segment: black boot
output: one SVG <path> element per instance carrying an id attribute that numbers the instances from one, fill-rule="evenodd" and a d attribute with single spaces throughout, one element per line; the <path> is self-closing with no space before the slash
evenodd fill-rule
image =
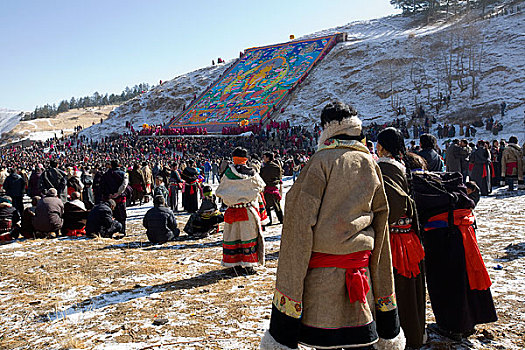
<path id="1" fill-rule="evenodd" d="M 281 211 L 276 211 L 276 214 L 280 224 L 283 224 L 283 212 Z"/>

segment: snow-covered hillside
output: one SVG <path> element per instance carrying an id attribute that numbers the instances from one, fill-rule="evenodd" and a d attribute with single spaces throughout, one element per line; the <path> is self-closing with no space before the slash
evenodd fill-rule
<path id="1" fill-rule="evenodd" d="M 18 111 L 6 109 L 4 108 L 0 108 L 0 135 L 4 133 L 6 133 L 12 130 L 20 121 L 23 115 L 23 111 Z"/>
<path id="2" fill-rule="evenodd" d="M 399 15 L 366 21 L 354 22 L 344 26 L 325 30 L 299 39 L 343 32 L 348 33 L 348 41 L 338 44 L 293 93 L 285 105 L 284 113 L 272 116 L 278 120 L 290 120 L 292 125 L 312 125 L 317 122 L 322 107 L 330 100 L 337 99 L 354 105 L 362 116 L 365 125 L 373 122 L 389 122 L 395 117 L 394 106 L 405 107 L 408 115 L 414 111 L 416 102 L 422 104 L 429 116 L 436 116 L 439 122 L 470 123 L 477 119 L 493 116 L 504 125 L 504 134 L 517 133 L 520 138 L 524 138 L 525 86 L 525 70 L 523 57 L 525 44 L 523 29 L 524 12 L 513 11 L 490 18 L 482 18 L 479 13 L 473 12 L 469 15 L 452 20 L 423 25 L 414 18 Z M 118 107 L 113 116 L 101 125 L 96 125 L 84 131 L 85 136 L 95 138 L 122 131 L 128 120 L 137 129 L 143 124 L 165 124 L 197 95 L 204 91 L 229 66 L 230 62 L 224 65 L 211 66 L 177 77 Z M 436 114 L 435 106 L 440 91 L 445 97 L 450 91 L 451 101 L 448 108 L 443 108 Z M 503 120 L 499 117 L 499 103 L 506 101 L 508 111 Z M 464 61 L 460 70 L 458 60 L 460 56 Z M 472 76 L 476 78 L 473 91 L 471 82 Z M 476 137 L 484 137 L 482 131 Z"/>

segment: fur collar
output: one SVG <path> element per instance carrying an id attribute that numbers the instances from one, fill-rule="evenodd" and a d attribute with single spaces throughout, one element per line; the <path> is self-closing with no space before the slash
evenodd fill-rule
<path id="1" fill-rule="evenodd" d="M 319 138 L 318 145 L 322 145 L 325 141 L 334 136 L 343 134 L 350 136 L 358 136 L 361 134 L 362 126 L 361 128 L 362 122 L 358 117 L 354 116 L 350 118 L 346 118 L 341 121 L 332 121 L 326 124 L 323 129 L 321 133 Z"/>
<path id="2" fill-rule="evenodd" d="M 85 205 L 83 202 L 77 199 L 75 200 L 70 201 L 67 203 L 71 203 L 70 204 L 75 206 L 83 210 L 86 210 Z"/>
<path id="3" fill-rule="evenodd" d="M 247 179 L 251 177 L 253 177 L 245 174 L 240 173 L 237 169 L 236 169 L 234 164 L 230 164 L 229 167 L 233 174 L 238 177 L 242 179 Z"/>
<path id="4" fill-rule="evenodd" d="M 398 161 L 392 158 L 386 157 L 381 157 L 376 161 L 379 163 L 387 163 L 395 166 L 404 173 L 406 172 L 406 169 L 404 165 Z"/>

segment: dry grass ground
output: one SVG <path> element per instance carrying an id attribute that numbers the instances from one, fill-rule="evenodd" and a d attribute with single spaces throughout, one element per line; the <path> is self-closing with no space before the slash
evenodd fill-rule
<path id="1" fill-rule="evenodd" d="M 221 235 L 217 234 L 198 241 L 188 240 L 183 236 L 180 240 L 163 245 L 149 245 L 140 222 L 145 208 L 130 208 L 129 235 L 120 241 L 105 239 L 67 239 L 22 241 L 0 246 L 0 349 L 256 349 L 260 337 L 269 321 L 280 237 L 280 226 L 274 226 L 266 232 L 266 266 L 258 269 L 258 275 L 237 277 L 221 266 Z M 478 326 L 478 333 L 463 343 L 453 343 L 430 333 L 430 342 L 424 349 L 522 349 L 524 345 L 525 319 L 523 309 L 525 245 L 523 234 L 525 225 L 522 196 L 482 199 L 477 213 L 480 247 L 494 284 L 492 288 L 500 320 L 496 324 Z M 181 228 L 189 216 L 179 214 L 178 220 Z M 434 321 L 429 304 L 427 322 Z M 500 271 L 492 268 L 498 264 L 504 266 Z M 167 323 L 155 326 L 154 321 L 161 323 L 166 318 Z"/>
<path id="2" fill-rule="evenodd" d="M 57 131 L 57 137 L 60 137 L 59 132 L 63 129 L 65 135 L 71 134 L 76 126 L 81 126 L 84 128 L 90 127 L 93 123 L 100 123 L 100 119 L 105 120 L 108 118 L 109 114 L 117 105 L 110 105 L 108 106 L 94 107 L 75 109 L 59 114 L 53 118 L 38 119 L 27 121 L 22 121 L 10 132 L 4 136 L 5 140 L 18 138 L 18 139 L 26 137 L 33 133 L 40 133 Z M 48 135 L 51 137 L 54 135 Z"/>

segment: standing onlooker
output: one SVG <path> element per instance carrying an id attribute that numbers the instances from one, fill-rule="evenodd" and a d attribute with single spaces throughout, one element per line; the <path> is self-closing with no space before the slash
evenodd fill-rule
<path id="1" fill-rule="evenodd" d="M 18 174 L 14 168 L 10 168 L 8 172 L 9 172 L 9 176 L 4 181 L 3 187 L 7 195 L 11 197 L 13 206 L 17 209 L 20 215 L 22 214 L 24 207 L 23 202 L 23 198 L 25 190 L 26 184 L 23 178 Z"/>
<path id="2" fill-rule="evenodd" d="M 89 166 L 85 166 L 82 173 L 81 177 L 81 181 L 84 186 L 82 192 L 82 200 L 86 208 L 86 210 L 90 210 L 94 206 L 95 202 L 93 190 L 92 185 L 93 187 L 93 178 L 91 174 Z"/>
<path id="3" fill-rule="evenodd" d="M 471 154 L 469 158 L 469 162 L 470 180 L 475 181 L 480 189 L 481 196 L 487 196 L 491 191 L 491 181 L 490 158 L 490 154 L 486 145 L 485 141 L 479 140 L 476 146 L 476 149 Z"/>
<path id="4" fill-rule="evenodd" d="M 224 215 L 224 232 L 222 266 L 233 267 L 235 272 L 243 272 L 250 274 L 254 273 L 253 267 L 257 265 L 264 265 L 264 239 L 262 235 L 261 216 L 258 202 L 261 192 L 264 188 L 264 182 L 252 167 L 247 166 L 248 154 L 246 149 L 238 147 L 232 152 L 233 164 L 228 167 L 217 189 L 216 193 L 228 207 Z M 240 268 L 245 268 L 244 272 Z"/>
<path id="5" fill-rule="evenodd" d="M 213 160 L 212 165 L 211 163 L 212 169 L 212 183 L 215 184 L 215 181 L 216 179 L 218 184 L 220 182 L 219 171 L 219 166 L 217 160 Z"/>
<path id="6" fill-rule="evenodd" d="M 39 180 L 39 189 L 41 194 L 45 195 L 49 189 L 54 188 L 57 192 L 58 196 L 64 204 L 67 200 L 67 175 L 62 169 L 58 169 L 58 165 L 55 160 L 51 160 L 49 164 L 50 168 L 46 169 L 42 174 Z"/>
<path id="7" fill-rule="evenodd" d="M 425 254 L 421 243 L 420 230 L 418 223 L 416 206 L 410 195 L 410 186 L 406 175 L 407 171 L 403 160 L 407 158 L 403 136 L 397 129 L 390 127 L 379 133 L 377 146 L 379 157 L 378 164 L 381 170 L 386 194 L 390 210 L 388 219 L 390 234 L 390 240 L 395 286 L 400 322 L 407 340 L 407 347 L 416 349 L 421 347 L 425 341 L 426 294 L 423 259 Z"/>
<path id="8" fill-rule="evenodd" d="M 322 132 L 319 139 L 319 148 L 303 169 L 303 173 L 289 191 L 286 198 L 286 207 L 269 330 L 261 340 L 261 349 L 297 349 L 299 343 L 318 349 L 373 349 L 378 340 L 390 349 L 405 349 L 404 338 L 400 329 L 392 269 L 390 245 L 388 241 L 388 205 L 379 167 L 372 158 L 366 146 L 359 141 L 363 139 L 361 124 L 354 109 L 337 102 L 324 107 L 321 116 Z"/>
<path id="9" fill-rule="evenodd" d="M 169 192 L 164 182 L 162 177 L 159 174 L 155 179 L 155 185 L 153 193 L 154 198 L 155 197 L 161 195 L 164 199 L 164 204 L 168 202 Z"/>
<path id="10" fill-rule="evenodd" d="M 190 213 L 195 213 L 198 209 L 198 194 L 200 187 L 198 181 L 198 172 L 195 166 L 195 161 L 190 161 L 188 165 L 182 172 L 181 177 L 184 182 L 184 189 L 182 195 L 182 203 L 184 210 Z"/>
<path id="11" fill-rule="evenodd" d="M 110 168 L 102 175 L 102 195 L 104 200 L 111 199 L 115 201 L 116 205 L 114 212 L 115 219 L 121 223 L 122 227 L 121 233 L 126 234 L 126 220 L 127 216 L 126 207 L 126 190 L 129 182 L 127 173 L 120 169 L 118 161 L 112 160 L 110 164 Z"/>
<path id="12" fill-rule="evenodd" d="M 178 212 L 179 192 L 181 190 L 183 182 L 181 178 L 180 173 L 178 169 L 178 164 L 175 162 L 173 162 L 169 180 L 169 205 L 172 211 Z"/>
<path id="13" fill-rule="evenodd" d="M 461 341 L 475 333 L 475 325 L 497 321 L 497 316 L 490 290 L 491 282 L 479 250 L 474 229 L 475 218 L 473 212 L 475 204 L 462 180 L 457 174 L 431 174 L 420 171 L 420 166 L 416 165 L 413 169 L 417 169 L 412 175 L 412 188 L 417 207 L 420 226 L 424 228 L 422 233 L 425 250 L 425 276 L 427 280 L 427 288 L 436 322 L 428 328 L 456 341 Z M 407 164 L 414 164 L 417 162 L 407 162 Z"/>
<path id="14" fill-rule="evenodd" d="M 135 163 L 131 171 L 129 171 L 129 183 L 133 191 L 131 201 L 131 205 L 135 205 L 138 200 L 139 204 L 141 206 L 144 196 L 145 188 L 145 184 L 144 175 L 140 168 L 139 164 Z"/>
<path id="15" fill-rule="evenodd" d="M 203 166 L 204 170 L 204 181 L 205 183 L 209 183 L 210 178 L 210 174 L 212 170 L 212 166 L 209 160 L 210 159 L 206 159 Z"/>
<path id="16" fill-rule="evenodd" d="M 39 165 L 35 166 L 29 178 L 28 189 L 28 193 L 29 197 L 39 196 L 41 193 L 39 189 L 39 182 L 43 171 L 43 167 L 41 164 L 37 164 Z"/>
<path id="17" fill-rule="evenodd" d="M 491 158 L 494 170 L 494 186 L 498 186 L 500 185 L 501 177 L 500 178 L 501 172 L 501 157 L 500 152 L 499 143 L 497 140 L 493 140 L 491 148 L 490 147 Z"/>
<path id="18" fill-rule="evenodd" d="M 462 164 L 461 160 L 464 152 L 463 148 L 459 144 L 459 139 L 454 139 L 452 143 L 446 150 L 446 168 L 447 172 L 461 172 L 461 164 Z"/>
<path id="19" fill-rule="evenodd" d="M 444 163 L 440 155 L 436 152 L 437 146 L 437 140 L 434 135 L 428 134 L 422 134 L 420 137 L 420 145 L 422 150 L 417 154 L 425 159 L 427 163 L 428 169 L 430 171 L 440 172 L 444 170 Z"/>
<path id="20" fill-rule="evenodd" d="M 271 209 L 273 208 L 275 211 L 280 224 L 283 224 L 283 215 L 280 203 L 281 197 L 279 186 L 281 185 L 283 172 L 281 166 L 274 160 L 274 153 L 270 152 L 266 152 L 263 156 L 264 163 L 261 169 L 260 174 L 266 185 L 264 189 L 264 197 L 266 204 L 266 209 L 269 220 L 269 225 L 272 225 L 272 220 Z"/>
<path id="21" fill-rule="evenodd" d="M 154 181 L 153 174 L 153 173 L 149 166 L 147 162 L 143 162 L 141 170 L 143 175 L 145 185 L 145 189 L 144 190 L 146 195 L 150 195 L 152 191 L 152 185 Z"/>
<path id="22" fill-rule="evenodd" d="M 518 189 L 523 189 L 524 185 L 524 181 L 523 172 L 524 168 L 523 163 L 523 155 L 521 147 L 518 145 L 518 141 L 517 137 L 513 136 L 509 138 L 509 142 L 505 148 L 502 155 L 501 162 L 501 184 L 503 187 L 506 183 L 508 186 L 508 190 L 512 191 L 514 188 L 514 181 L 518 179 Z"/>
<path id="23" fill-rule="evenodd" d="M 5 180 L 9 175 L 9 174 L 6 167 L 5 166 L 1 166 L 0 169 L 0 189 L 1 189 Z"/>

